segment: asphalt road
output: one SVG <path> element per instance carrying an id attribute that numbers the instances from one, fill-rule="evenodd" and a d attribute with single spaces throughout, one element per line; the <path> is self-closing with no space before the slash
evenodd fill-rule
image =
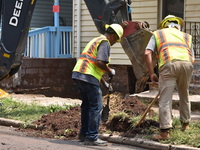
<path id="1" fill-rule="evenodd" d="M 85 146 L 82 142 L 76 141 L 61 140 L 51 139 L 47 139 L 30 137 L 26 136 L 21 132 L 19 132 L 15 131 L 16 128 L 1 126 L 0 127 L 0 150 L 147 150 L 143 148 L 138 148 L 136 147 L 119 144 L 109 143 L 108 146 Z"/>

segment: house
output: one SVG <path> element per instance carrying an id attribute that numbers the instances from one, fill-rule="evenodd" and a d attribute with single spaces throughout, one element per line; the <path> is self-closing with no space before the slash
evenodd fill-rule
<path id="1" fill-rule="evenodd" d="M 200 1 L 192 0 L 132 0 L 131 6 L 132 8 L 132 21 L 138 21 L 142 22 L 147 21 L 150 25 L 151 31 L 156 30 L 159 23 L 163 18 L 169 14 L 172 14 L 180 17 L 185 20 L 185 27 L 183 30 L 189 33 L 193 36 L 193 48 L 194 46 L 196 61 L 195 59 L 194 71 L 191 84 L 191 93 L 198 93 L 199 73 L 199 67 L 200 47 L 199 43 L 200 35 L 199 37 L 200 29 L 200 23 L 199 19 L 200 15 Z M 73 24 L 74 32 L 73 36 L 74 36 L 73 47 L 74 52 L 73 56 L 77 57 L 80 51 L 82 50 L 89 40 L 96 36 L 100 35 L 96 30 L 94 23 L 84 1 L 79 0 L 75 0 L 73 4 L 74 11 L 73 16 L 74 14 Z M 133 75 L 131 68 L 130 69 L 131 63 L 127 56 L 119 43 L 112 46 L 111 51 L 111 65 L 115 66 L 117 70 L 116 71 L 119 76 L 114 78 L 119 82 L 115 84 L 120 84 L 121 89 L 126 89 L 129 93 L 133 93 L 134 89 L 133 85 L 135 81 Z M 122 77 L 126 76 L 126 80 Z M 120 91 L 120 89 L 116 90 Z"/>
<path id="2" fill-rule="evenodd" d="M 59 26 L 64 27 L 72 27 L 72 33 L 70 34 L 71 40 L 70 46 L 63 48 L 58 42 L 63 41 L 65 33 L 70 31 L 62 28 L 60 28 L 63 35 L 59 35 L 60 39 L 57 41 L 58 49 L 54 47 L 47 47 L 47 45 L 56 43 L 56 38 L 46 42 L 47 43 L 41 42 L 43 45 L 38 44 L 35 50 L 29 51 L 27 49 L 20 71 L 12 78 L 1 83 L 1 87 L 10 89 L 15 92 L 28 93 L 43 93 L 48 94 L 51 96 L 76 97 L 77 93 L 71 94 L 76 91 L 72 80 L 71 82 L 71 72 L 75 63 L 81 52 L 89 40 L 99 35 L 99 34 L 85 3 L 84 0 L 42 0 L 38 0 L 35 9 L 32 19 L 30 28 L 32 29 L 53 26 L 59 22 Z M 193 91 L 197 88 L 194 86 L 200 82 L 198 75 L 199 71 L 199 62 L 198 58 L 200 57 L 199 40 L 199 28 L 200 23 L 198 18 L 200 17 L 200 2 L 195 0 L 135 0 L 131 2 L 132 12 L 132 20 L 142 22 L 147 21 L 150 25 L 151 31 L 156 30 L 159 23 L 166 15 L 171 14 L 181 17 L 185 20 L 185 31 L 193 35 L 193 41 L 196 58 L 194 68 L 195 68 L 194 75 L 192 79 Z M 121 44 L 117 42 L 111 49 L 111 61 L 110 65 L 116 69 L 117 75 L 113 80 L 113 84 L 115 91 L 125 93 L 134 93 L 134 88 L 135 78 L 132 69 L 132 65 L 126 54 L 122 48 Z M 55 13 L 52 12 L 52 8 L 55 3 L 60 4 L 59 21 L 55 22 Z M 29 49 L 33 45 L 34 41 L 28 40 L 27 46 Z M 35 51 L 41 48 L 38 45 L 40 45 L 44 51 L 50 51 L 40 54 L 43 50 Z M 59 53 L 60 49 L 66 49 L 66 51 Z M 40 42 L 43 39 L 41 35 L 41 39 Z"/>

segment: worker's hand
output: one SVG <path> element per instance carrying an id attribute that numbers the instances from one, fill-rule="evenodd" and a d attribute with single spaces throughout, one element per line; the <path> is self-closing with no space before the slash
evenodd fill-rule
<path id="1" fill-rule="evenodd" d="M 103 87 L 106 87 L 111 93 L 113 90 L 111 83 L 109 86 L 109 82 L 108 84 L 105 80 L 101 83 L 105 86 Z"/>
<path id="2" fill-rule="evenodd" d="M 110 92 L 113 92 L 113 88 L 111 84 L 108 88 Z"/>
<path id="3" fill-rule="evenodd" d="M 115 76 L 115 70 L 114 69 L 110 69 L 109 73 L 108 71 L 109 77 L 111 77 Z"/>
<path id="4" fill-rule="evenodd" d="M 150 74 L 150 80 L 151 80 L 153 84 L 158 84 L 158 76 L 154 73 L 152 74 Z"/>
<path id="5" fill-rule="evenodd" d="M 101 83 L 105 86 L 103 87 L 106 87 L 108 89 L 109 88 L 109 84 L 105 81 Z"/>

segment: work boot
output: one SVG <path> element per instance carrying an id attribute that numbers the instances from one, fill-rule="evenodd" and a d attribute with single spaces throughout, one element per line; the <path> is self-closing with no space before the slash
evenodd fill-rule
<path id="1" fill-rule="evenodd" d="M 84 142 L 85 140 L 86 135 L 80 134 L 79 133 L 78 138 L 80 142 Z"/>
<path id="2" fill-rule="evenodd" d="M 184 131 L 189 129 L 189 123 L 182 123 L 182 127 L 181 130 Z"/>
<path id="3" fill-rule="evenodd" d="M 169 130 L 167 131 L 160 131 L 160 133 L 158 134 L 153 135 L 152 139 L 157 141 L 161 140 L 165 140 L 170 138 Z"/>
<path id="4" fill-rule="evenodd" d="M 84 145 L 97 146 L 107 146 L 107 141 L 104 141 L 98 138 L 98 139 L 94 141 L 86 139 L 84 143 Z"/>

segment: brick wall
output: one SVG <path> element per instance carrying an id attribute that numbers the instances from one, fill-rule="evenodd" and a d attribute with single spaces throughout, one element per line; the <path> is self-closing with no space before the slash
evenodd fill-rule
<path id="1" fill-rule="evenodd" d="M 69 58 L 57 59 L 26 58 L 25 58 L 24 58 L 20 69 L 17 74 L 10 78 L 4 80 L 0 83 L 0 87 L 4 90 L 8 90 L 12 92 L 18 93 L 22 93 L 43 94 L 47 96 L 54 96 L 74 98 L 79 98 L 79 94 L 78 94 L 74 83 L 71 77 L 73 68 L 76 62 L 76 59 Z M 132 66 L 120 65 L 113 65 L 109 66 L 116 70 L 116 75 L 112 81 L 112 85 L 115 92 L 119 92 L 124 95 L 128 94 L 133 93 L 134 89 L 134 78 L 132 68 Z M 103 95 L 107 94 L 107 90 L 102 86 Z M 107 75 L 103 75 L 106 80 L 108 79 Z"/>
<path id="2" fill-rule="evenodd" d="M 28 58 L 24 58 L 20 69 L 17 74 L 12 77 L 8 79 L 3 80 L 0 84 L 0 88 L 4 90 L 17 93 L 38 94 L 43 94 L 47 96 L 56 96 L 70 98 L 79 98 L 79 94 L 77 92 L 75 84 L 71 78 L 73 68 L 77 60 L 72 58 L 54 59 Z M 135 78 L 133 73 L 132 66 L 128 65 L 109 65 L 116 70 L 116 77 L 115 75 L 112 81 L 114 92 L 118 92 L 125 96 L 125 95 L 129 94 L 133 94 L 135 90 Z M 199 61 L 195 61 L 194 68 L 194 72 L 192 78 L 190 89 L 190 93 L 194 94 L 199 93 L 200 89 L 199 82 L 200 81 L 199 74 L 200 70 Z M 107 94 L 107 90 L 101 85 L 102 92 L 103 90 L 103 95 Z M 107 81 L 108 79 L 107 74 L 103 76 Z"/>

